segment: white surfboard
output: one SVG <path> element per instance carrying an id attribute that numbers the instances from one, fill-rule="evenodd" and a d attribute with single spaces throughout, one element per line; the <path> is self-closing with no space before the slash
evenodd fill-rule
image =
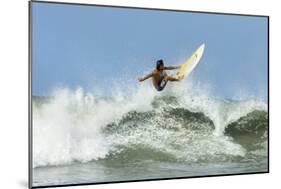
<path id="1" fill-rule="evenodd" d="M 202 44 L 198 49 L 194 51 L 190 57 L 180 65 L 180 67 L 177 73 L 176 72 L 176 77 L 179 78 L 183 78 L 189 75 L 193 70 L 199 62 L 203 54 L 205 46 L 205 44 Z"/>

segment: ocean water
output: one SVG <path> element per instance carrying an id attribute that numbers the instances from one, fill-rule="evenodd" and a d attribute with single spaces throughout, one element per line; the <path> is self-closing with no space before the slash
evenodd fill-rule
<path id="1" fill-rule="evenodd" d="M 33 97 L 33 186 L 88 183 L 163 178 L 197 176 L 241 173 L 264 172 L 268 170 L 268 116 L 267 103 L 261 100 L 252 98 L 236 100 L 215 99 L 205 91 L 186 83 L 182 84 L 170 85 L 164 92 L 158 93 L 150 85 L 143 85 L 130 93 L 120 90 L 115 93 L 114 97 L 98 97 L 90 93 L 86 93 L 81 89 L 74 90 L 64 89 L 56 90 L 51 97 Z"/>

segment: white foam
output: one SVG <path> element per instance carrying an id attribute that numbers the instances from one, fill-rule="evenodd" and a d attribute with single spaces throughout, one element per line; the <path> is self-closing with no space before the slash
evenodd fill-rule
<path id="1" fill-rule="evenodd" d="M 139 88 L 130 95 L 122 90 L 116 90 L 114 98 L 108 99 L 97 99 L 90 93 L 86 93 L 80 88 L 74 91 L 67 89 L 58 89 L 52 95 L 54 98 L 41 106 L 34 105 L 33 114 L 33 167 L 52 165 L 58 165 L 71 163 L 74 161 L 86 162 L 105 158 L 110 152 L 114 151 L 117 145 L 125 145 L 131 143 L 139 143 L 147 145 L 178 156 L 183 159 L 189 157 L 189 160 L 199 158 L 205 155 L 222 154 L 238 155 L 243 156 L 246 151 L 239 145 L 234 143 L 229 139 L 223 136 L 224 130 L 227 124 L 240 118 L 255 109 L 265 109 L 266 105 L 264 103 L 253 100 L 236 103 L 230 103 L 226 107 L 224 102 L 218 100 L 212 99 L 206 90 L 193 86 L 191 82 L 168 84 L 167 88 L 164 92 L 158 93 L 152 88 L 150 84 L 141 84 Z M 161 121 L 161 116 L 154 119 L 149 125 L 145 125 L 133 133 L 129 133 L 122 135 L 114 135 L 105 137 L 101 130 L 107 125 L 113 122 L 117 122 L 130 111 L 145 112 L 152 110 L 152 103 L 155 97 L 163 95 L 172 95 L 177 97 L 180 102 L 179 106 L 194 112 L 202 112 L 212 120 L 215 126 L 214 134 L 221 137 L 203 136 L 197 139 L 194 133 L 184 133 L 192 138 L 180 136 L 175 143 L 186 145 L 185 150 L 174 150 L 170 143 L 173 143 L 172 139 L 183 133 L 173 133 L 167 130 L 157 128 L 157 124 Z M 171 120 L 168 124 L 175 127 L 175 122 Z"/>
<path id="2" fill-rule="evenodd" d="M 45 104 L 40 107 L 34 106 L 33 115 L 33 166 L 35 167 L 40 166 L 66 164 L 75 161 L 88 161 L 103 158 L 107 155 L 112 148 L 111 141 L 107 141 L 101 133 L 101 129 L 108 124 L 121 118 L 123 115 L 132 110 L 141 111 L 147 111 L 152 108 L 151 105 L 151 101 L 155 95 L 154 91 L 146 87 L 141 87 L 133 96 L 128 98 L 119 94 L 113 99 L 109 100 L 101 99 L 97 100 L 90 94 L 85 94 L 81 88 L 74 91 L 67 89 L 62 89 L 56 90 L 53 94 L 54 98 L 49 103 Z"/>

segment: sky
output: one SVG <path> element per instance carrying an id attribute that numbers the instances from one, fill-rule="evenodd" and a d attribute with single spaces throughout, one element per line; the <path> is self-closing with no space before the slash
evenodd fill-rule
<path id="1" fill-rule="evenodd" d="M 55 88 L 62 87 L 73 89 L 80 87 L 89 92 L 99 89 L 106 93 L 111 91 L 111 86 L 121 81 L 133 87 L 139 86 L 136 78 L 145 74 L 155 67 L 155 61 L 162 58 L 166 65 L 177 65 L 187 58 L 191 53 L 203 43 L 205 43 L 205 51 L 201 60 L 197 67 L 187 79 L 192 78 L 193 82 L 208 85 L 215 96 L 222 98 L 232 98 L 239 93 L 260 98 L 267 99 L 268 79 L 267 17 L 260 17 L 183 12 L 120 8 L 43 3 L 32 2 L 32 95 L 49 95 Z"/>

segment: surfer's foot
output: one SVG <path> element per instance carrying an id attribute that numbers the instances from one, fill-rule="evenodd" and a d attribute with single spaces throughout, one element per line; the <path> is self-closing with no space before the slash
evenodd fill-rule
<path id="1" fill-rule="evenodd" d="M 180 81 L 184 78 L 183 74 L 182 76 L 179 76 L 178 79 Z"/>

